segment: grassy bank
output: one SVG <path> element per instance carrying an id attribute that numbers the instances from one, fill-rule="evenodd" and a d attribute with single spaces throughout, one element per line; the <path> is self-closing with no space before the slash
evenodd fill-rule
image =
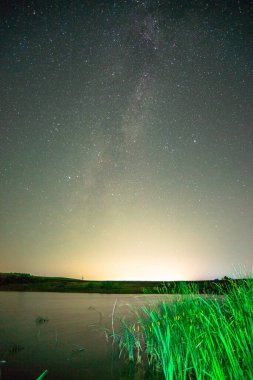
<path id="1" fill-rule="evenodd" d="M 163 301 L 155 305 L 146 306 L 135 312 L 135 321 L 131 322 L 122 319 L 120 324 L 121 328 L 119 332 L 112 331 L 110 335 L 119 351 L 119 356 L 143 366 L 151 367 L 156 371 L 162 372 L 165 380 L 211 379 L 216 380 L 234 379 L 239 380 L 253 380 L 253 285 L 252 278 L 231 283 L 225 294 L 221 286 L 217 284 L 217 293 L 223 294 L 223 297 L 203 297 L 190 295 L 192 289 L 184 283 L 181 294 L 185 294 L 178 302 Z M 166 294 L 166 286 L 159 291 Z"/>
<path id="2" fill-rule="evenodd" d="M 176 281 L 172 282 L 140 281 L 91 281 L 67 278 L 34 276 L 29 274 L 17 273 L 0 273 L 0 291 L 33 291 L 56 292 L 71 292 L 75 293 L 79 292 L 88 293 L 137 294 L 142 294 L 144 289 L 153 292 L 165 284 L 166 291 L 168 294 L 190 292 L 190 293 L 213 294 L 220 292 L 228 292 L 233 283 L 237 284 L 238 280 L 232 280 L 226 277 L 222 280 L 206 281 L 196 281 L 188 282 Z"/>
<path id="3" fill-rule="evenodd" d="M 51 277 L 33 276 L 28 274 L 10 273 L 0 273 L 0 291 L 30 291 L 51 292 L 94 293 L 103 293 L 108 294 L 112 293 L 125 294 L 139 294 L 143 293 L 143 289 L 145 288 L 153 290 L 162 283 L 158 282 L 127 281 L 92 281 L 73 279 L 69 278 Z"/>

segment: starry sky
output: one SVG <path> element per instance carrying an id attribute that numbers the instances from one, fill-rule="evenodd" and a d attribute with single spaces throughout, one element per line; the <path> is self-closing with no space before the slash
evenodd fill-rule
<path id="1" fill-rule="evenodd" d="M 0 208 L 0 272 L 25 272 L 37 275 L 64 276 L 94 280 L 191 280 L 212 279 L 234 274 L 240 268 L 247 272 L 252 272 L 253 214 L 253 1 L 235 0 L 117 0 L 80 0 L 30 1 L 10 0 L 1 4 L 1 83 Z"/>

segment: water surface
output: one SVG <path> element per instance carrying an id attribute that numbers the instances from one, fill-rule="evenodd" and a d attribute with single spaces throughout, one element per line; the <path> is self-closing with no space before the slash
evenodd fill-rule
<path id="1" fill-rule="evenodd" d="M 107 342 L 103 327 L 112 329 L 112 313 L 114 307 L 114 326 L 116 330 L 121 316 L 125 316 L 129 319 L 133 314 L 132 308 L 138 308 L 155 300 L 159 296 L 148 295 L 90 294 L 36 292 L 0 292 L 0 361 L 7 361 L 1 364 L 1 380 L 34 380 L 47 368 L 48 373 L 45 379 L 55 379 L 68 380 L 72 379 L 103 380 L 143 379 L 147 377 L 140 368 L 137 370 L 118 359 L 117 347 L 113 347 L 111 341 Z M 150 379 L 162 379 L 162 375 L 150 375 Z M 47 321 L 35 321 L 39 316 L 49 320 Z"/>

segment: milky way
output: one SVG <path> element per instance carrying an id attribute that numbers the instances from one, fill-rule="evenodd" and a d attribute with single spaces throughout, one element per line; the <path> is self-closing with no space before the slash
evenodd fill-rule
<path id="1" fill-rule="evenodd" d="M 61 275 L 94 279 L 125 279 L 154 280 L 215 278 L 233 274 L 239 268 L 248 274 L 252 269 L 253 183 L 252 179 L 253 63 L 253 1 L 247 1 L 124 1 L 36 1 L 28 3 L 13 1 L 2 7 L 3 20 L 2 27 L 1 65 L 2 77 L 0 187 L 1 239 L 0 271 L 27 272 L 35 274 Z"/>

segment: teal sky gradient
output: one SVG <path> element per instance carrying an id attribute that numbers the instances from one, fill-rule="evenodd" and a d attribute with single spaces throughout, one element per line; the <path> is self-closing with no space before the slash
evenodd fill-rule
<path id="1" fill-rule="evenodd" d="M 234 267 L 252 272 L 253 214 L 252 140 L 253 100 L 253 30 L 252 26 L 253 6 L 249 1 L 232 2 L 223 0 L 217 3 L 205 1 L 121 1 L 76 1 L 34 2 L 29 5 L 14 1 L 3 7 L 2 78 L 1 146 L 0 161 L 0 271 L 63 276 L 99 280 L 167 280 L 212 279 L 234 274 Z"/>

